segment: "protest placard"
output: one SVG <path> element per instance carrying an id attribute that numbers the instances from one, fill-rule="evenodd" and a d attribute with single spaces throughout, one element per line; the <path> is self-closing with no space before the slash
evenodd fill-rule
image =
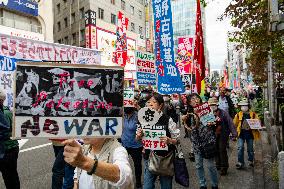
<path id="1" fill-rule="evenodd" d="M 135 97 L 134 92 L 134 88 L 128 88 L 124 90 L 124 107 L 134 107 L 134 95 Z"/>
<path id="2" fill-rule="evenodd" d="M 156 73 L 155 62 L 155 58 L 154 54 L 150 53 L 143 52 L 139 51 L 136 51 L 135 54 L 136 63 L 137 67 L 137 79 L 138 85 L 142 85 L 146 86 L 151 85 L 156 85 Z"/>
<path id="3" fill-rule="evenodd" d="M 198 116 L 200 118 L 200 122 L 201 122 L 203 126 L 205 126 L 210 122 L 215 122 L 215 117 L 210 108 L 209 104 L 207 103 L 208 102 L 201 104 L 196 107 L 194 107 L 194 111 Z"/>
<path id="4" fill-rule="evenodd" d="M 256 119 L 246 119 L 246 120 L 248 124 L 251 129 L 262 129 L 261 123 L 260 120 Z"/>
<path id="5" fill-rule="evenodd" d="M 84 137 L 117 137 L 121 135 L 122 127 L 123 89 L 123 69 L 119 67 L 105 67 L 101 66 L 62 64 L 21 62 L 17 64 L 15 79 L 15 84 L 14 119 L 13 136 L 18 138 L 35 137 L 62 138 L 75 137 L 79 138 Z"/>
<path id="6" fill-rule="evenodd" d="M 140 125 L 143 130 L 144 135 L 142 138 L 142 142 L 143 146 L 145 149 L 158 150 L 168 150 L 168 145 L 160 141 L 160 137 L 165 136 L 166 136 L 166 130 L 165 125 L 159 125 L 158 122 L 161 116 L 158 112 L 152 109 L 146 107 L 141 109 L 140 109 L 138 113 L 138 118 Z"/>

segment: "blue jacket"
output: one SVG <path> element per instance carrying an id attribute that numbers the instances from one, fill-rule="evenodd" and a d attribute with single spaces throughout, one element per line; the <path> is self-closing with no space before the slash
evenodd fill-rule
<path id="1" fill-rule="evenodd" d="M 133 112 L 135 113 L 130 117 L 124 116 L 124 125 L 121 138 L 122 143 L 123 147 L 128 148 L 138 148 L 142 147 L 142 143 L 139 141 L 138 141 L 135 139 L 136 135 L 137 125 L 138 121 L 138 117 L 137 112 Z"/>
<path id="2" fill-rule="evenodd" d="M 7 141 L 5 140 L 9 139 L 9 131 L 10 133 L 9 125 L 8 121 L 6 119 L 4 114 L 2 110 L 0 108 L 0 158 L 3 158 L 5 152 L 5 148 L 4 141 Z"/>

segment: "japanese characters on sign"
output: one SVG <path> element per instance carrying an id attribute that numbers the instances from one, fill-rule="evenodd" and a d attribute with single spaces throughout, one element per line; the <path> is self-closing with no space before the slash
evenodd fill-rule
<path id="1" fill-rule="evenodd" d="M 137 73 L 137 77 L 138 85 L 146 85 L 144 86 L 152 85 L 156 85 L 156 76 L 155 59 L 154 54 L 138 51 L 136 51 L 136 56 Z"/>
<path id="2" fill-rule="evenodd" d="M 123 87 L 123 77 L 124 73 L 122 68 L 113 67 L 109 68 L 100 66 L 63 64 L 41 63 L 17 63 L 15 91 L 16 91 L 14 103 L 15 114 L 14 131 L 14 136 L 19 138 L 32 137 L 64 138 L 68 137 L 113 137 L 120 136 L 122 131 Z"/>
<path id="3" fill-rule="evenodd" d="M 191 37 L 182 37 L 178 38 L 178 55 L 176 64 L 179 70 L 180 74 L 191 74 L 191 69 L 190 65 L 192 64 L 192 60 L 193 56 L 192 57 L 193 49 L 193 38 Z"/>
<path id="4" fill-rule="evenodd" d="M 116 33 L 117 38 L 116 43 L 116 48 L 115 61 L 119 66 L 123 66 L 123 68 L 126 64 L 127 58 L 127 41 L 126 32 L 128 25 L 128 20 L 123 13 L 119 11 L 118 16 L 117 30 Z"/>
<path id="5" fill-rule="evenodd" d="M 256 119 L 246 119 L 246 120 L 248 124 L 251 129 L 262 129 L 261 123 L 260 120 Z"/>
<path id="6" fill-rule="evenodd" d="M 201 104 L 196 107 L 194 107 L 194 112 L 198 115 L 203 126 L 205 126 L 210 122 L 215 122 L 215 117 L 210 108 L 209 104 L 207 102 L 202 104 Z"/>
<path id="7" fill-rule="evenodd" d="M 2 34 L 0 34 L 0 55 L 8 57 L 13 58 L 24 60 L 41 61 L 71 61 L 72 64 L 97 64 L 97 65 L 101 64 L 100 56 L 100 52 L 96 50 L 86 49 L 80 47 L 76 47 L 64 45 L 49 43 L 40 41 L 36 41 L 23 38 L 14 37 Z"/>
<path id="8" fill-rule="evenodd" d="M 14 100 L 13 90 L 14 72 L 16 68 L 16 62 L 17 60 L 15 59 L 2 56 L 0 56 L 0 89 L 2 89 L 6 94 L 6 100 L 4 101 L 4 105 L 9 107 L 11 109 L 13 106 L 13 98 Z"/>
<path id="9" fill-rule="evenodd" d="M 156 111 L 152 109 L 146 107 L 141 109 L 140 109 L 138 113 L 138 119 L 140 124 L 138 127 L 142 128 L 143 130 L 144 135 L 142 139 L 142 143 L 144 148 L 146 149 L 157 150 L 168 150 L 168 145 L 160 141 L 160 137 L 165 136 L 166 136 L 166 130 L 165 125 L 159 125 L 158 122 L 160 118 L 161 115 Z"/>
<path id="10" fill-rule="evenodd" d="M 124 90 L 124 107 L 135 107 L 134 104 L 134 95 L 135 97 L 134 92 L 134 88 L 128 88 Z"/>
<path id="11" fill-rule="evenodd" d="M 92 11 L 93 10 L 89 10 L 85 12 L 85 32 L 86 48 L 96 48 L 96 38 L 97 40 L 96 33 L 96 12 Z"/>
<path id="12" fill-rule="evenodd" d="M 171 5 L 170 0 L 152 0 L 153 6 L 154 24 L 155 34 L 155 46 L 156 64 L 158 75 L 158 84 L 157 88 L 159 93 L 163 94 L 184 93 L 184 87 L 183 87 L 179 72 L 176 66 L 174 56 L 174 44 L 173 37 L 172 18 Z"/>

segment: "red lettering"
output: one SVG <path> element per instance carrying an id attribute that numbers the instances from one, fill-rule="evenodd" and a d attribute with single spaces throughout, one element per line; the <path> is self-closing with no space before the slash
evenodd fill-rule
<path id="1" fill-rule="evenodd" d="M 35 47 L 33 43 L 32 43 L 30 48 L 28 49 L 28 53 L 31 59 L 35 59 Z"/>
<path id="2" fill-rule="evenodd" d="M 87 108 L 88 106 L 88 99 L 84 100 L 82 108 Z"/>
<path id="3" fill-rule="evenodd" d="M 94 84 L 93 80 L 88 80 L 88 84 L 87 82 L 88 87 L 90 87 Z"/>
<path id="4" fill-rule="evenodd" d="M 80 80 L 78 84 L 79 87 L 83 87 L 85 82 L 84 80 Z"/>
<path id="5" fill-rule="evenodd" d="M 22 53 L 22 57 L 25 58 L 26 58 L 27 48 L 27 42 L 25 41 L 20 41 L 19 46 L 19 52 Z"/>
<path id="6" fill-rule="evenodd" d="M 7 38 L 5 37 L 1 37 L 1 46 L 2 54 L 7 55 L 8 47 Z"/>
<path id="7" fill-rule="evenodd" d="M 79 106 L 81 102 L 80 101 L 76 101 L 73 106 L 76 110 Z"/>
<path id="8" fill-rule="evenodd" d="M 55 102 L 52 100 L 50 100 L 46 105 L 47 108 L 52 108 L 54 106 Z"/>
<path id="9" fill-rule="evenodd" d="M 69 102 L 65 102 L 64 105 L 64 107 L 68 109 L 71 103 Z"/>
<path id="10" fill-rule="evenodd" d="M 59 100 L 57 105 L 56 108 L 59 108 L 62 103 L 63 97 L 61 97 L 60 100 Z"/>
<path id="11" fill-rule="evenodd" d="M 11 56 L 15 56 L 17 52 L 17 41 L 12 39 L 10 39 L 10 48 L 9 55 Z"/>

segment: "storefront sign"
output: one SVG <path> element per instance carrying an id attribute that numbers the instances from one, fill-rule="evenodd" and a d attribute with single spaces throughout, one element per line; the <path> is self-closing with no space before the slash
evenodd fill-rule
<path id="1" fill-rule="evenodd" d="M 36 1 L 28 0 L 0 0 L 0 7 L 2 7 L 13 10 L 18 11 L 22 13 L 28 14 L 34 16 L 38 16 L 38 3 L 34 2 Z"/>

